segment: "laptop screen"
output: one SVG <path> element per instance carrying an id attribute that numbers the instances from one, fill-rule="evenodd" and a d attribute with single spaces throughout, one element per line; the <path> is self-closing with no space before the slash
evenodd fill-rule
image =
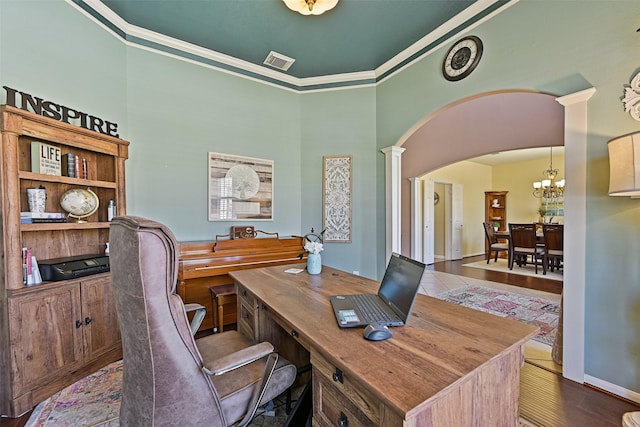
<path id="1" fill-rule="evenodd" d="M 393 252 L 383 278 L 378 294 L 400 317 L 405 322 L 412 308 L 425 267 L 423 263 L 417 261 L 399 254 Z"/>

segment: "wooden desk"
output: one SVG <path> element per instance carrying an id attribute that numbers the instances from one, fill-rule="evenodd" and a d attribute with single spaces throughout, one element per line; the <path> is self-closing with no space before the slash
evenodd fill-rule
<path id="1" fill-rule="evenodd" d="M 300 353 L 286 341 L 293 340 L 309 352 L 312 365 L 314 426 L 345 425 L 345 418 L 350 427 L 363 425 L 424 427 L 429 426 L 517 426 L 519 415 L 519 374 L 523 359 L 522 345 L 536 333 L 536 327 L 418 294 L 408 325 L 393 329 L 393 339 L 373 343 L 362 338 L 362 329 L 339 329 L 329 301 L 329 295 L 349 293 L 375 293 L 378 287 L 377 282 L 324 266 L 320 275 L 284 273 L 285 267 L 273 267 L 231 272 L 238 289 L 239 330 L 255 340 L 270 340 L 282 355 L 297 364 L 305 363 Z"/>

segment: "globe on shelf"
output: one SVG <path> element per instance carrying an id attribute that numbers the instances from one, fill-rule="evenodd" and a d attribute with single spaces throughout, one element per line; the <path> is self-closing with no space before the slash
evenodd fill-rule
<path id="1" fill-rule="evenodd" d="M 99 200 L 96 194 L 89 189 L 75 188 L 76 189 L 71 189 L 62 194 L 60 201 L 61 207 L 67 212 L 69 217 L 74 218 L 80 223 L 82 222 L 86 222 L 86 218 L 94 214 L 97 210 L 99 206 Z"/>

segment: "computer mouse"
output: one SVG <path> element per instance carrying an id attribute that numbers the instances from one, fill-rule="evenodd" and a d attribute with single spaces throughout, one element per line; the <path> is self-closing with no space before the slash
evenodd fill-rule
<path id="1" fill-rule="evenodd" d="M 376 324 L 370 324 L 365 327 L 363 334 L 364 338 L 368 340 L 377 341 L 384 340 L 392 337 L 392 333 L 386 325 Z"/>

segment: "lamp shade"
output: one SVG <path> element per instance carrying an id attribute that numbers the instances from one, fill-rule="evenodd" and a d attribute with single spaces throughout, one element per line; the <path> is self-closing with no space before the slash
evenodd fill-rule
<path id="1" fill-rule="evenodd" d="M 608 146 L 610 169 L 609 192 L 609 196 L 621 196 L 640 197 L 640 132 L 621 136 L 608 141 Z"/>
<path id="2" fill-rule="evenodd" d="M 283 0 L 287 7 L 292 10 L 304 15 L 319 15 L 335 7 L 339 0 Z"/>

